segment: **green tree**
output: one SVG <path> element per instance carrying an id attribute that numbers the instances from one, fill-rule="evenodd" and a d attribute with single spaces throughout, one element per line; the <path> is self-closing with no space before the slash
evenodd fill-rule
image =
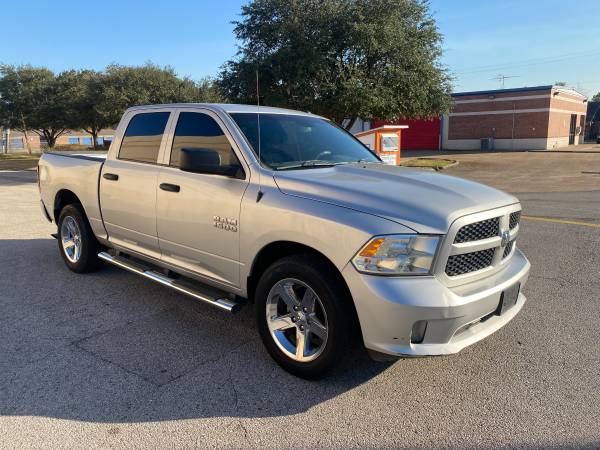
<path id="1" fill-rule="evenodd" d="M 104 93 L 108 111 L 113 111 L 113 123 L 117 123 L 124 109 L 136 105 L 187 102 L 217 102 L 221 100 L 219 92 L 210 79 L 204 79 L 197 83 L 189 78 L 179 78 L 171 67 L 161 67 L 147 62 L 146 66 L 134 67 L 115 65 L 108 66 L 106 70 L 107 84 Z"/>
<path id="2" fill-rule="evenodd" d="M 67 81 L 62 76 L 57 77 L 48 69 L 29 66 L 17 66 L 1 65 L 0 70 L 0 114 L 5 125 L 23 132 L 28 151 L 31 152 L 28 136 L 29 131 L 38 134 L 51 148 L 55 145 L 57 138 L 67 131 L 67 121 L 68 113 L 67 106 L 62 97 Z"/>
<path id="3" fill-rule="evenodd" d="M 100 130 L 117 125 L 124 110 L 132 106 L 143 104 L 186 102 L 217 102 L 221 100 L 219 91 L 210 78 L 196 82 L 192 79 L 178 77 L 172 68 L 157 66 L 149 63 L 140 67 L 111 65 L 103 72 L 88 70 L 69 70 L 56 75 L 48 69 L 29 66 L 0 65 L 0 124 L 24 132 L 29 151 L 28 133 L 32 132 L 38 134 L 50 148 L 54 147 L 58 138 L 70 129 L 82 129 L 91 134 L 95 149 Z"/>
<path id="4" fill-rule="evenodd" d="M 600 102 L 600 92 L 596 93 L 592 98 L 591 101 L 596 102 Z"/>
<path id="5" fill-rule="evenodd" d="M 122 113 L 121 105 L 111 103 L 111 97 L 106 95 L 110 85 L 110 78 L 105 73 L 91 70 L 85 70 L 77 71 L 73 70 L 60 74 L 66 79 L 63 100 L 68 107 L 69 113 L 67 120 L 70 128 L 84 130 L 92 136 L 93 148 L 98 149 L 98 134 L 104 129 L 116 126 Z"/>
<path id="6" fill-rule="evenodd" d="M 179 102 L 206 102 L 219 101 L 218 92 L 211 81 L 206 79 L 197 83 L 188 78 L 179 78 L 171 67 L 162 68 L 151 64 L 139 67 L 130 67 L 115 65 L 109 66 L 105 72 L 87 70 L 64 73 L 73 80 L 71 91 L 68 94 L 66 101 L 70 103 L 73 113 L 71 123 L 72 128 L 82 129 L 91 134 L 96 149 L 99 131 L 117 125 L 124 110 L 129 107 L 142 104 L 172 103 Z"/>
<path id="7" fill-rule="evenodd" d="M 442 38 L 430 13 L 428 2 L 424 0 L 255 0 L 242 8 L 242 21 L 235 22 L 235 35 L 242 42 L 237 58 L 224 64 L 220 75 L 219 86 L 228 100 L 245 103 L 256 103 L 256 71 L 259 75 L 261 103 L 305 110 L 327 116 L 340 123 L 346 119 L 345 127 L 349 129 L 358 117 L 389 119 L 432 116 L 447 111 L 450 105 L 451 78 L 440 62 Z"/>

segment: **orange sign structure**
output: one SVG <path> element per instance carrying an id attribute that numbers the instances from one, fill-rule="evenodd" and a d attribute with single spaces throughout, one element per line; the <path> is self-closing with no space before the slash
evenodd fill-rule
<path id="1" fill-rule="evenodd" d="M 385 125 L 380 127 L 365 131 L 356 133 L 355 137 L 372 150 L 376 152 L 383 162 L 390 165 L 399 165 L 401 157 L 401 130 L 409 127 L 406 125 Z"/>

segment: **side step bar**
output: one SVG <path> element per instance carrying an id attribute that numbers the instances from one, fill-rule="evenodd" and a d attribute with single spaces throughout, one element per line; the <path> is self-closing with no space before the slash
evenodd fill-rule
<path id="1" fill-rule="evenodd" d="M 113 256 L 106 252 L 100 252 L 98 255 L 99 258 L 114 265 L 152 280 L 177 291 L 188 295 L 196 299 L 229 312 L 234 313 L 240 309 L 240 304 L 225 296 L 221 297 L 209 295 L 182 285 L 175 280 L 165 275 L 153 270 L 148 270 L 138 266 L 124 258 Z"/>

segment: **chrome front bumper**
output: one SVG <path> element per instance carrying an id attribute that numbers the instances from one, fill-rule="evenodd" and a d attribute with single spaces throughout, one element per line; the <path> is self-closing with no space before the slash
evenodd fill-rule
<path id="1" fill-rule="evenodd" d="M 502 291 L 520 282 L 522 291 L 529 274 L 530 264 L 518 248 L 502 270 L 482 279 L 458 286 L 448 287 L 435 276 L 419 277 L 392 277 L 365 275 L 357 272 L 349 263 L 342 272 L 352 294 L 359 318 L 365 346 L 370 350 L 395 356 L 419 356 L 452 354 L 488 336 L 509 322 L 522 308 L 526 300 L 522 292 L 518 295 L 517 303 L 501 315 L 494 314 L 498 307 Z M 427 320 L 427 326 L 422 343 L 411 343 L 411 334 L 414 322 Z"/>

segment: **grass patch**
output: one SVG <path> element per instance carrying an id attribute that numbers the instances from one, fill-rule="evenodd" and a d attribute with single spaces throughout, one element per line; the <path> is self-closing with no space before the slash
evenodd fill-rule
<path id="1" fill-rule="evenodd" d="M 30 154 L 32 155 L 19 153 L 17 154 L 13 153 L 3 154 L 5 153 L 0 153 L 0 161 L 36 161 L 40 158 L 41 154 Z"/>
<path id="2" fill-rule="evenodd" d="M 401 166 L 409 167 L 413 167 L 432 168 L 436 170 L 439 170 L 444 168 L 455 163 L 455 160 L 434 158 L 416 158 L 403 161 L 401 161 Z"/>

